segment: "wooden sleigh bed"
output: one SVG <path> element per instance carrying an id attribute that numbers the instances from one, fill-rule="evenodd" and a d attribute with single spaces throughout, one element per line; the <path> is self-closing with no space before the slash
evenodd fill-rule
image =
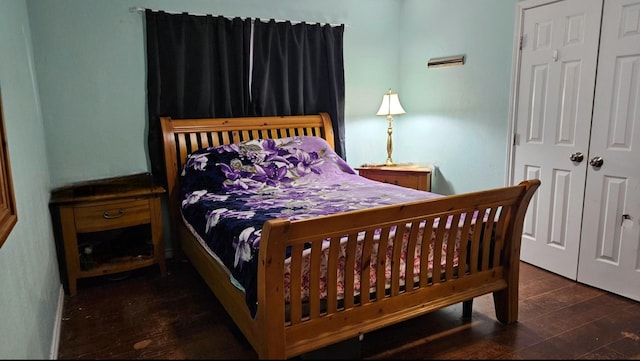
<path id="1" fill-rule="evenodd" d="M 161 119 L 168 187 L 169 211 L 174 249 L 186 255 L 257 353 L 259 358 L 282 359 L 301 355 L 462 301 L 464 316 L 470 316 L 473 298 L 493 292 L 497 320 L 506 323 L 517 322 L 520 243 L 527 207 L 540 183 L 537 179 L 523 181 L 520 185 L 416 201 L 299 220 L 273 219 L 264 223 L 260 242 L 257 271 L 257 309 L 253 314 L 247 306 L 244 292 L 235 285 L 229 270 L 209 253 L 183 220 L 180 207 L 179 176 L 187 156 L 197 149 L 255 139 L 288 137 L 306 135 L 324 138 L 330 145 L 334 145 L 331 121 L 327 113 L 303 116 L 197 119 Z M 427 270 L 426 261 L 416 270 L 410 267 L 400 270 L 402 247 L 407 258 L 405 264 L 413 264 L 415 251 L 421 247 L 422 255 L 429 251 L 414 225 L 421 224 L 430 229 L 439 219 L 450 220 L 450 227 L 434 227 L 431 242 L 435 260 L 442 259 L 442 266 Z M 284 275 L 285 261 L 291 269 L 288 283 L 293 290 L 302 286 L 304 244 L 310 247 L 309 297 L 304 301 L 297 292 L 290 292 L 290 299 L 285 303 Z M 372 259 L 372 234 L 376 231 L 386 234 L 395 229 L 396 236 L 392 241 L 389 259 Z M 325 295 L 318 290 L 321 258 L 312 256 L 319 252 L 321 242 L 331 240 L 328 253 Z M 366 274 L 373 271 L 381 281 L 370 285 L 367 277 L 362 277 L 360 289 L 373 291 L 358 293 L 353 286 L 359 272 Z M 443 255 L 443 248 L 455 239 L 452 232 L 470 236 L 462 238 L 467 247 L 449 244 L 449 249 L 457 248 L 456 263 L 452 252 Z M 481 227 L 472 227 L 468 221 L 478 214 L 486 215 Z M 340 265 L 348 269 L 358 269 L 353 273 L 344 271 L 344 279 L 337 280 Z M 342 263 L 337 261 L 338 247 L 344 247 L 346 254 Z M 343 294 L 336 291 L 338 283 L 344 288 Z M 360 249 L 359 260 L 355 260 L 356 248 Z M 401 272 L 405 279 L 415 282 L 401 282 Z"/>

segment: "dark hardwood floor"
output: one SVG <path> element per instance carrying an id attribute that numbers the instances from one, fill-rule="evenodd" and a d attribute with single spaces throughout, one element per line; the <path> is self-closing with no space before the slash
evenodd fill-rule
<path id="1" fill-rule="evenodd" d="M 362 341 L 350 343 L 351 348 L 335 347 L 300 357 L 300 359 L 349 357 L 355 354 L 366 359 L 640 359 L 640 303 L 575 282 L 521 262 L 520 305 L 519 322 L 505 326 L 496 320 L 491 295 L 475 298 L 472 319 L 462 319 L 462 305 L 456 305 L 365 335 Z M 122 279 L 104 277 L 79 280 L 77 296 L 65 296 L 58 359 L 257 359 L 255 353 L 194 269 L 188 262 L 167 260 L 168 275 L 162 278 L 155 267 L 131 271 Z"/>

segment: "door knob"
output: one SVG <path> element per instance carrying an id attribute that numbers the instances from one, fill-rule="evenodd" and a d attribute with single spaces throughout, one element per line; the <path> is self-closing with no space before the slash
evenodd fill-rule
<path id="1" fill-rule="evenodd" d="M 624 225 L 624 221 L 627 220 L 631 220 L 631 216 L 628 214 L 623 214 L 622 217 L 621 222 L 621 226 L 623 226 Z"/>
<path id="2" fill-rule="evenodd" d="M 590 160 L 590 165 L 592 165 L 594 167 L 600 167 L 602 166 L 604 161 L 603 161 L 602 157 L 598 156 L 596 156 Z"/>
<path id="3" fill-rule="evenodd" d="M 571 161 L 580 163 L 584 159 L 584 155 L 580 152 L 576 152 L 576 153 L 571 154 L 570 159 Z"/>

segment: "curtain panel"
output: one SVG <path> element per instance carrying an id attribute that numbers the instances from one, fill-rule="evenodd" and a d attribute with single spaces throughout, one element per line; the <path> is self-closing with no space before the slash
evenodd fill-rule
<path id="1" fill-rule="evenodd" d="M 344 145 L 344 104 L 343 25 L 338 26 L 256 20 L 207 15 L 174 14 L 146 9 L 145 14 L 146 28 L 148 119 L 148 147 L 152 173 L 160 183 L 166 185 L 159 117 L 190 118 L 299 115 L 327 112 L 331 115 L 337 154 L 346 159 Z"/>
<path id="2" fill-rule="evenodd" d="M 344 25 L 337 26 L 314 24 L 268 21 L 256 19 L 254 23 L 253 50 L 253 66 L 251 92 L 253 112 L 257 115 L 267 116 L 272 115 L 300 115 L 326 112 L 330 114 L 333 124 L 337 154 L 346 159 L 344 145 L 344 101 L 345 95 L 343 53 L 343 41 Z"/>
<path id="3" fill-rule="evenodd" d="M 249 56 L 251 29 L 251 20 L 238 18 L 230 19 L 219 16 L 197 16 L 186 14 L 170 14 L 145 10 L 147 41 L 147 86 L 149 126 L 148 131 L 148 144 L 152 173 L 157 180 L 166 185 L 160 123 L 160 116 L 170 116 L 176 118 L 232 117 L 249 116 Z"/>

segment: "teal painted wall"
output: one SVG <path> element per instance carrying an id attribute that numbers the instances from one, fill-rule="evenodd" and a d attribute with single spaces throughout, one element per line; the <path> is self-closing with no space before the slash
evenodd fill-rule
<path id="1" fill-rule="evenodd" d="M 397 50 L 389 53 L 380 52 L 378 42 L 390 43 L 397 47 L 399 2 L 386 0 L 367 0 L 365 7 L 362 0 L 297 1 L 293 0 L 266 1 L 262 0 L 172 1 L 152 1 L 54 0 L 56 1 L 29 1 L 29 12 L 32 24 L 35 60 L 42 100 L 42 110 L 47 137 L 47 144 L 53 187 L 88 179 L 147 171 L 149 166 L 146 144 L 147 125 L 144 22 L 144 13 L 129 11 L 132 6 L 178 12 L 185 11 L 196 14 L 285 19 L 347 24 L 344 43 L 347 102 L 347 122 L 351 112 L 378 108 L 379 97 L 389 83 L 399 81 L 397 72 L 389 73 L 381 69 L 396 69 Z M 350 146 L 357 147 L 359 136 L 347 135 L 355 140 Z"/>
<path id="2" fill-rule="evenodd" d="M 49 358 L 56 321 L 56 315 L 60 293 L 60 282 L 48 208 L 50 179 L 45 146 L 45 138 L 36 79 L 33 66 L 32 45 L 27 7 L 25 0 L 2 0 L 0 6 L 0 84 L 18 219 L 17 223 L 0 251 L 0 359 L 44 359 Z"/>
<path id="3" fill-rule="evenodd" d="M 503 185 L 505 170 L 509 87 L 515 0 L 366 0 L 341 1 L 333 0 L 319 2 L 290 0 L 145 1 L 58 0 L 29 2 L 34 46 L 34 55 L 40 88 L 52 183 L 56 186 L 88 179 L 147 171 L 149 167 L 146 146 L 146 87 L 143 14 L 129 11 L 134 6 L 202 14 L 299 20 L 347 24 L 344 43 L 346 98 L 346 157 L 351 166 L 386 160 L 386 119 L 374 116 L 383 93 L 390 87 L 399 92 L 408 114 L 396 117 L 394 124 L 394 161 L 399 162 L 432 163 L 437 167 L 433 191 L 446 194 L 458 193 Z M 459 54 L 466 54 L 467 64 L 457 68 L 426 70 L 428 58 Z M 484 175 L 475 179 L 468 176 L 479 171 Z"/>
<path id="4" fill-rule="evenodd" d="M 393 117 L 393 161 L 435 165 L 435 170 L 432 185 L 435 193 L 454 194 L 501 186 L 505 184 L 509 103 L 516 0 L 406 0 L 400 2 L 400 19 L 397 23 L 400 48 L 392 47 L 397 69 L 389 69 L 395 75 L 386 84 L 382 79 L 376 82 L 376 93 L 366 93 L 367 108 L 354 112 L 350 105 L 362 96 L 355 94 L 347 102 L 349 115 L 347 129 L 350 135 L 358 136 L 358 140 L 348 137 L 347 156 L 351 163 L 382 163 L 386 158 L 387 118 L 374 115 L 385 91 L 390 87 L 397 91 L 406 114 Z M 466 62 L 463 66 L 427 69 L 428 59 L 453 55 L 466 55 Z M 379 71 L 387 72 L 381 64 L 380 70 L 372 70 L 369 76 L 381 78 Z M 389 50 L 380 41 L 379 54 Z"/>
<path id="5" fill-rule="evenodd" d="M 0 2 L 0 84 L 2 88 L 19 217 L 18 223 L 0 253 L 0 358 L 46 358 L 55 350 L 60 284 L 47 203 L 51 189 L 76 181 L 149 171 L 146 143 L 146 68 L 143 15 L 129 8 L 142 7 L 180 12 L 346 24 L 344 43 L 346 95 L 346 159 L 353 166 L 386 160 L 386 119 L 374 116 L 384 93 L 390 87 L 397 91 L 407 113 L 394 119 L 394 161 L 399 162 L 430 163 L 437 166 L 433 191 L 448 194 L 499 186 L 504 184 L 512 42 L 516 0 L 336 0 L 314 1 L 284 0 L 48 0 L 4 0 Z M 466 53 L 467 63 L 461 67 L 426 70 L 428 58 Z"/>
<path id="6" fill-rule="evenodd" d="M 509 114 L 509 104 L 516 0 L 406 0 L 401 15 L 401 29 L 402 49 L 399 62 L 402 97 L 407 112 L 397 123 L 397 137 L 404 142 L 398 145 L 398 159 L 436 164 L 433 186 L 439 193 L 452 194 L 481 190 L 505 185 Z M 464 66 L 426 69 L 429 58 L 465 54 Z"/>

